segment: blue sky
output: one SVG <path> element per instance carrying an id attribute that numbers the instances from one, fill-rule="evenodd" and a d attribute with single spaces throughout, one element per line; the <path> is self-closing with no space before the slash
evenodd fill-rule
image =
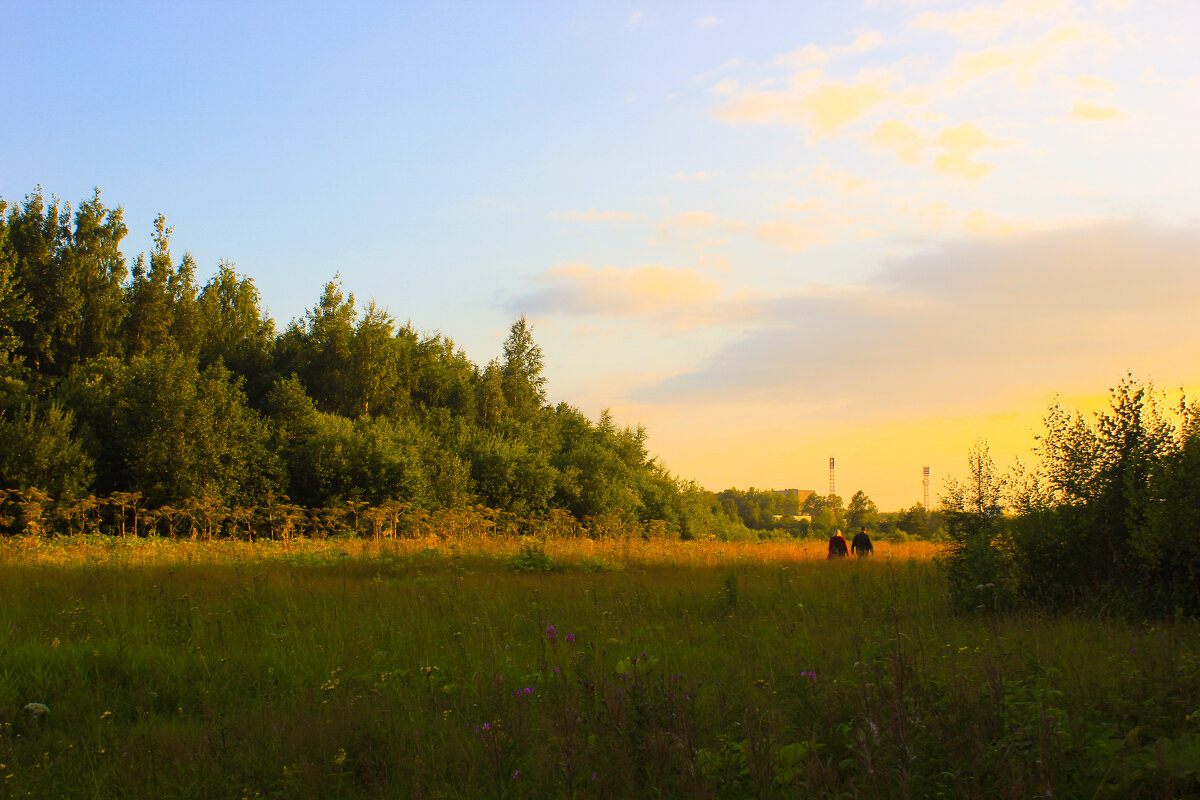
<path id="1" fill-rule="evenodd" d="M 1041 412 L 1056 392 L 1087 406 L 1128 369 L 1168 387 L 1200 385 L 1200 326 L 1195 325 L 1200 212 L 1200 73 L 1194 54 L 1200 5 L 1182 0 L 1070 0 L 673 3 L 66 3 L 8 0 L 0 30 L 5 79 L 0 84 L 0 197 L 17 201 L 37 185 L 73 204 L 97 187 L 127 215 L 129 256 L 149 247 L 151 222 L 160 211 L 174 227 L 173 251 L 193 253 L 204 279 L 223 257 L 254 278 L 280 327 L 313 303 L 335 272 L 363 304 L 373 297 L 401 320 L 449 334 L 480 364 L 494 357 L 514 316 L 527 312 L 547 358 L 551 397 L 649 427 L 651 446 L 673 470 L 710 487 L 823 487 L 826 458 L 839 455 L 842 494 L 861 488 L 890 508 L 920 499 L 920 466 L 952 473 L 975 438 L 989 438 L 1002 458 L 1027 452 Z"/>

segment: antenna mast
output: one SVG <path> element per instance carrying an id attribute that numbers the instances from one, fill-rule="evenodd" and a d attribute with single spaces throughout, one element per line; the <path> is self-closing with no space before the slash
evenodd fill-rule
<path id="1" fill-rule="evenodd" d="M 923 468 L 923 507 L 927 515 L 929 508 L 930 469 L 928 465 Z"/>
<path id="2" fill-rule="evenodd" d="M 831 501 L 835 495 L 835 457 L 829 457 L 829 492 L 828 496 Z"/>

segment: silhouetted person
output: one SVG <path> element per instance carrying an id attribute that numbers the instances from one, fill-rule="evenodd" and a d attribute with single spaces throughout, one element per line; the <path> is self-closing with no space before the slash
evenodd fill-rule
<path id="1" fill-rule="evenodd" d="M 859 558 L 873 555 L 873 543 L 864 525 L 859 533 L 854 536 L 851 546 L 851 552 L 856 554 Z"/>
<path id="2" fill-rule="evenodd" d="M 849 553 L 847 543 L 840 530 L 837 530 L 834 535 L 830 537 L 829 542 L 827 559 L 842 558 L 847 557 Z"/>

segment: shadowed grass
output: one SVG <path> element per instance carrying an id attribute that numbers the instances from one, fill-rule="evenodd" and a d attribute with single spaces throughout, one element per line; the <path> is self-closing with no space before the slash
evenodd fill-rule
<path id="1" fill-rule="evenodd" d="M 1194 624 L 1137 627 L 1072 616 L 968 618 L 949 616 L 944 581 L 922 551 L 897 549 L 872 562 L 825 562 L 819 546 L 545 541 L 539 551 L 556 569 L 520 569 L 521 541 L 310 541 L 261 543 L 68 541 L 6 542 L 0 588 L 0 797 L 645 797 L 652 789 L 667 797 L 919 797 L 940 796 L 1196 797 L 1200 746 L 1200 650 Z M 23 710 L 32 701 L 50 707 L 42 717 Z"/>

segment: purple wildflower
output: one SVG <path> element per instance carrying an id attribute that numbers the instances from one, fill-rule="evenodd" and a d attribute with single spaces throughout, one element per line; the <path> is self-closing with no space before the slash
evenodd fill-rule
<path id="1" fill-rule="evenodd" d="M 519 769 L 514 769 L 514 770 L 511 777 L 515 780 L 515 779 L 519 778 L 520 774 L 520 773 Z"/>
<path id="2" fill-rule="evenodd" d="M 565 637 L 566 642 L 573 643 L 576 639 L 575 633 L 568 633 Z"/>

